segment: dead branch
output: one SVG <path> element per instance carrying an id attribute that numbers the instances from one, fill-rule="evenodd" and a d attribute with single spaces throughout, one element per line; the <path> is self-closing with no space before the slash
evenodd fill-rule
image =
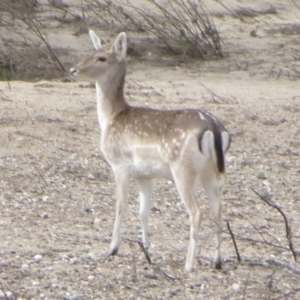
<path id="1" fill-rule="evenodd" d="M 34 167 L 37 171 L 40 176 L 44 182 L 47 187 L 48 185 L 45 179 L 38 168 L 33 161 L 32 163 Z"/>
<path id="2" fill-rule="evenodd" d="M 263 241 L 251 238 L 246 238 L 248 237 L 241 236 L 237 234 L 234 234 L 235 238 L 243 241 L 247 241 L 255 243 L 266 244 L 270 246 L 284 250 L 289 250 L 287 249 L 289 248 L 285 247 L 271 243 L 266 240 Z"/>
<path id="3" fill-rule="evenodd" d="M 248 221 L 254 229 L 261 237 L 264 243 L 270 246 L 277 248 L 285 249 L 286 251 L 286 248 L 272 243 L 272 242 L 267 241 L 260 231 L 259 230 L 253 223 L 250 219 L 243 215 L 242 213 L 238 212 L 238 213 L 240 216 Z M 277 240 L 276 237 L 273 236 L 267 232 L 265 234 L 267 235 L 274 240 L 278 241 Z M 253 242 L 256 242 L 254 239 Z"/>
<path id="4" fill-rule="evenodd" d="M 220 99 L 223 103 L 230 104 L 234 101 L 232 101 L 230 99 L 223 97 L 220 96 L 215 93 L 205 85 L 202 83 L 200 82 L 198 83 L 211 93 L 213 98 L 216 99 Z M 237 103 L 237 101 L 235 98 L 235 103 Z M 218 103 L 220 103 L 220 101 L 215 101 Z"/>
<path id="5" fill-rule="evenodd" d="M 4 287 L 2 281 L 0 281 L 0 292 L 1 290 L 6 300 L 9 300 L 9 296 L 7 294 L 4 290 Z"/>
<path id="6" fill-rule="evenodd" d="M 178 279 L 174 276 L 169 274 L 164 271 L 157 265 L 155 265 L 154 267 L 153 265 L 153 270 L 157 273 L 162 275 L 168 279 L 170 280 L 174 280 Z"/>
<path id="7" fill-rule="evenodd" d="M 300 275 L 300 269 L 290 264 L 285 263 L 278 260 L 274 258 L 269 258 L 267 259 L 262 261 L 245 259 L 242 262 L 243 265 L 252 266 L 259 266 L 265 268 L 269 266 L 270 265 L 279 267 L 284 268 L 286 268 L 296 275 Z"/>
<path id="8" fill-rule="evenodd" d="M 143 243 L 137 240 L 134 240 L 127 238 L 125 240 L 131 243 L 137 243 L 140 247 L 140 248 L 144 254 L 149 264 L 150 265 L 151 265 L 154 272 L 158 274 L 162 275 L 168 279 L 170 280 L 174 280 L 178 279 L 176 277 L 172 275 L 167 273 L 161 269 L 161 267 L 156 264 L 154 265 L 151 260 L 150 257 L 150 256 L 147 250 L 144 246 Z"/>
<path id="9" fill-rule="evenodd" d="M 241 262 L 241 258 L 239 253 L 237 245 L 234 234 L 233 233 L 231 229 L 229 221 L 226 222 L 228 230 L 232 239 L 236 253 L 238 262 Z"/>
<path id="10" fill-rule="evenodd" d="M 297 3 L 295 2 L 297 1 L 291 0 L 294 5 L 300 10 L 300 5 Z"/>
<path id="11" fill-rule="evenodd" d="M 137 243 L 140 247 L 140 248 L 144 254 L 148 263 L 150 264 L 148 265 L 152 265 L 151 259 L 149 254 L 147 250 L 144 246 L 143 243 L 137 240 L 134 240 L 126 238 L 125 240 L 132 243 Z"/>
<path id="12" fill-rule="evenodd" d="M 66 72 L 64 67 L 54 49 L 48 41 L 47 34 L 47 30 L 42 18 L 39 13 L 38 6 L 31 0 L 15 1 L 3 0 L 0 3 L 0 26 L 11 32 L 11 33 L 0 54 L 1 60 L 12 62 L 18 60 L 18 71 L 11 69 L 15 72 L 10 72 L 10 74 L 24 76 L 23 68 L 28 72 L 28 65 L 33 63 L 39 57 L 50 59 L 56 71 L 62 72 L 60 71 Z M 26 34 L 18 30 L 19 27 L 26 29 Z M 6 39 L 6 36 L 1 34 L 0 38 Z M 31 72 L 32 77 L 35 72 Z M 44 47 L 40 47 L 41 43 Z"/>
<path id="13" fill-rule="evenodd" d="M 270 198 L 268 194 L 268 196 L 263 196 L 261 195 L 253 189 L 251 189 L 259 198 L 270 206 L 274 208 L 280 213 L 283 218 L 285 223 L 286 237 L 288 241 L 289 248 L 292 253 L 295 262 L 297 262 L 297 255 L 294 249 L 293 243 L 292 240 L 292 236 L 291 227 L 285 214 L 277 204 L 270 202 Z"/>

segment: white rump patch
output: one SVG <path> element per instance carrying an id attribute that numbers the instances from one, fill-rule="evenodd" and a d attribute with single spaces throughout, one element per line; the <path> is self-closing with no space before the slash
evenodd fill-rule
<path id="1" fill-rule="evenodd" d="M 230 136 L 228 132 L 224 131 L 222 133 L 221 131 L 222 145 L 222 149 L 223 153 L 226 153 L 230 145 Z"/>
<path id="2" fill-rule="evenodd" d="M 206 131 L 205 131 L 202 137 L 201 142 L 201 149 L 203 154 L 206 155 L 211 155 L 213 153 L 214 149 L 214 135 L 212 131 L 208 130 Z"/>

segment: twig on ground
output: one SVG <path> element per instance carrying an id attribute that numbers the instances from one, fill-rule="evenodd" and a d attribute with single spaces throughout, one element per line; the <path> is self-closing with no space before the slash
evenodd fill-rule
<path id="1" fill-rule="evenodd" d="M 290 264 L 285 263 L 278 260 L 274 258 L 270 258 L 261 261 L 255 260 L 244 259 L 242 262 L 243 265 L 254 266 L 259 266 L 265 268 L 266 268 L 270 265 L 279 267 L 286 268 L 296 275 L 300 275 L 300 269 Z"/>
<path id="2" fill-rule="evenodd" d="M 228 104 L 232 103 L 232 101 L 227 98 L 219 96 L 206 86 L 203 83 L 199 82 L 199 84 L 209 91 L 212 95 L 215 100 L 217 98 L 224 102 Z M 237 101 L 235 98 L 235 102 L 237 103 Z M 214 101 L 217 102 L 219 101 Z"/>
<path id="3" fill-rule="evenodd" d="M 229 221 L 226 222 L 227 226 L 227 227 L 232 239 L 236 253 L 238 262 L 241 262 L 241 258 L 239 252 L 236 242 L 234 235 L 231 229 Z"/>
<path id="4" fill-rule="evenodd" d="M 252 242 L 255 243 L 266 244 L 270 246 L 284 250 L 290 250 L 286 247 L 280 246 L 281 245 L 276 245 L 272 243 L 265 240 L 265 241 L 255 239 L 242 236 L 241 236 L 238 234 L 234 234 L 235 238 L 239 240 Z"/>
<path id="5" fill-rule="evenodd" d="M 297 1 L 291 0 L 294 5 L 300 10 L 300 5 L 295 2 Z"/>
<path id="6" fill-rule="evenodd" d="M 0 292 L 1 290 L 6 300 L 9 300 L 9 296 L 7 294 L 4 290 L 4 287 L 2 282 L 0 279 Z"/>
<path id="7" fill-rule="evenodd" d="M 263 196 L 261 195 L 253 189 L 251 189 L 259 198 L 270 206 L 276 209 L 282 216 L 284 220 L 285 224 L 286 233 L 286 237 L 288 241 L 289 248 L 292 253 L 295 262 L 297 262 L 297 255 L 293 245 L 292 238 L 292 234 L 290 225 L 287 218 L 285 214 L 277 204 L 270 202 L 271 201 L 267 198 L 270 198 L 268 194 L 268 196 Z"/>
<path id="8" fill-rule="evenodd" d="M 144 246 L 143 243 L 137 240 L 134 240 L 126 238 L 125 240 L 131 243 L 137 243 L 140 247 L 146 258 L 149 264 L 150 265 L 151 265 L 154 272 L 159 274 L 162 275 L 168 279 L 173 280 L 179 279 L 178 278 L 172 275 L 167 273 L 161 269 L 161 267 L 155 264 L 153 264 L 150 258 L 150 256 L 147 250 Z"/>
<path id="9" fill-rule="evenodd" d="M 164 271 L 157 265 L 156 265 L 152 267 L 154 268 L 153 269 L 156 273 L 161 274 L 167 278 L 167 279 L 174 280 L 179 279 L 174 276 L 169 274 Z"/>
<path id="10" fill-rule="evenodd" d="M 265 243 L 270 246 L 277 248 L 285 249 L 286 251 L 286 247 L 283 247 L 279 245 L 274 244 L 271 242 L 266 240 L 265 238 L 259 230 L 253 223 L 251 220 L 241 213 L 239 212 L 237 213 L 243 218 L 247 220 L 255 230 L 261 237 L 262 238 L 262 242 Z M 275 237 L 269 233 L 268 232 L 264 232 L 264 234 L 265 234 L 274 240 L 277 241 L 276 237 Z M 253 239 L 253 242 L 257 242 L 257 241 Z M 235 235 L 236 237 L 239 235 Z"/>
<path id="11" fill-rule="evenodd" d="M 137 240 L 134 240 L 126 238 L 125 240 L 133 243 L 137 243 L 140 247 L 145 256 L 147 261 L 150 264 L 148 265 L 152 265 L 151 259 L 149 254 L 147 250 L 144 246 L 143 243 Z"/>
<path id="12" fill-rule="evenodd" d="M 34 167 L 37 171 L 44 182 L 47 187 L 48 187 L 48 185 L 45 179 L 38 168 L 33 161 L 32 163 Z"/>

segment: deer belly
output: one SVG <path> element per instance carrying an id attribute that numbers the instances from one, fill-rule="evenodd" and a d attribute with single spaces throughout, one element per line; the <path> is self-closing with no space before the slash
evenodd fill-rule
<path id="1" fill-rule="evenodd" d="M 131 175 L 136 178 L 159 178 L 172 179 L 172 175 L 170 170 L 169 165 L 162 162 L 152 161 L 144 161 L 142 162 L 135 162 L 132 166 L 131 164 L 130 172 L 131 170 Z"/>

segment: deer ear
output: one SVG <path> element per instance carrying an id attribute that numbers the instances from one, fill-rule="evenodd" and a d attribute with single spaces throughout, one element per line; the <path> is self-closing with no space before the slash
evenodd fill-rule
<path id="1" fill-rule="evenodd" d="M 127 51 L 127 43 L 126 34 L 123 32 L 119 34 L 114 43 L 113 48 L 116 54 L 119 61 L 125 60 Z"/>
<path id="2" fill-rule="evenodd" d="M 100 39 L 93 30 L 89 30 L 89 35 L 94 46 L 95 50 L 97 50 L 101 48 L 101 41 Z"/>

